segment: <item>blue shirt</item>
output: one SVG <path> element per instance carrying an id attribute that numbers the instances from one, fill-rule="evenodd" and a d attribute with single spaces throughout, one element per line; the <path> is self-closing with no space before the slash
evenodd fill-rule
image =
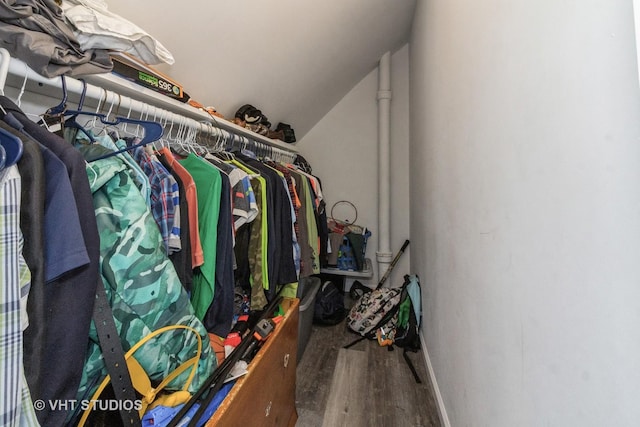
<path id="1" fill-rule="evenodd" d="M 163 165 L 158 161 L 154 161 L 145 151 L 142 147 L 138 147 L 133 150 L 133 157 L 148 178 L 151 188 L 151 209 L 154 219 L 158 226 L 162 237 L 166 253 L 170 253 L 170 239 L 174 225 L 179 227 L 179 223 L 175 224 L 175 214 L 176 206 L 179 205 L 179 199 L 174 197 L 174 194 L 178 192 L 178 188 L 177 183 Z M 175 250 L 175 242 L 173 246 Z"/>

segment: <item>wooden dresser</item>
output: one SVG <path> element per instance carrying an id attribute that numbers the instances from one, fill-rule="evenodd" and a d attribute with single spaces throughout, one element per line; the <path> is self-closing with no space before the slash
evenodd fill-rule
<path id="1" fill-rule="evenodd" d="M 249 365 L 247 374 L 238 380 L 218 409 L 207 423 L 206 427 L 261 426 L 268 427 L 295 426 L 297 415 L 295 404 L 297 339 L 298 341 L 299 299 L 285 299 L 282 306 L 286 309 L 285 319 L 279 324 Z"/>

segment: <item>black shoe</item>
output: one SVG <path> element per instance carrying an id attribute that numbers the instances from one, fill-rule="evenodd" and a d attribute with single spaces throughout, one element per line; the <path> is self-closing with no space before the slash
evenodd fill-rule
<path id="1" fill-rule="evenodd" d="M 283 141 L 287 143 L 295 143 L 296 141 L 295 133 L 293 129 L 290 125 L 283 123 L 279 123 L 277 126 L 276 131 L 282 131 L 284 136 L 284 137 Z"/>

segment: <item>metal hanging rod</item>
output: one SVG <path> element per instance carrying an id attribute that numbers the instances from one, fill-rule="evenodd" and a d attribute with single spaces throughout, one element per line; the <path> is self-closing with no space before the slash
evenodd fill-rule
<path id="1" fill-rule="evenodd" d="M 102 108 L 121 115 L 135 115 L 151 120 L 157 120 L 167 124 L 172 123 L 178 126 L 211 136 L 208 140 L 215 141 L 215 145 L 206 147 L 216 150 L 245 147 L 253 151 L 269 154 L 276 158 L 291 162 L 295 159 L 297 150 L 285 143 L 262 136 L 222 119 L 217 119 L 204 112 L 111 74 L 98 74 L 83 77 L 86 83 L 78 79 L 65 77 L 66 93 L 79 101 L 84 92 L 84 106 Z M 63 94 L 63 78 L 47 78 L 30 69 L 23 61 L 11 57 L 6 49 L 0 47 L 0 94 L 5 95 L 5 87 L 21 88 L 25 87 L 27 92 L 43 95 L 60 100 Z"/>

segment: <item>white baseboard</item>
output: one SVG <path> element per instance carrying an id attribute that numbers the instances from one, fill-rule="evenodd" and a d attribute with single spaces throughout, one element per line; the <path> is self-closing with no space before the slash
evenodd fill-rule
<path id="1" fill-rule="evenodd" d="M 422 350 L 430 379 L 432 384 L 436 399 L 438 407 L 440 419 L 443 427 L 451 427 L 446 410 L 443 399 L 438 386 L 435 374 L 433 367 L 431 363 L 426 344 L 422 331 L 420 331 L 420 338 Z"/>

